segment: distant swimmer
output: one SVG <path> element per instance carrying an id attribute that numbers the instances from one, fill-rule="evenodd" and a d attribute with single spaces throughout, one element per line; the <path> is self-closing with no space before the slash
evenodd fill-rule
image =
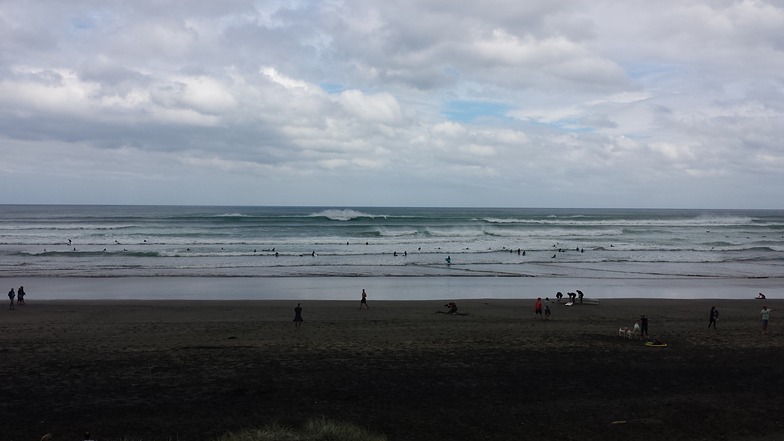
<path id="1" fill-rule="evenodd" d="M 451 264 L 451 256 L 447 256 L 445 259 L 445 260 L 447 264 Z"/>
<path id="2" fill-rule="evenodd" d="M 552 259 L 556 258 L 556 254 L 555 254 L 550 258 L 554 258 Z"/>

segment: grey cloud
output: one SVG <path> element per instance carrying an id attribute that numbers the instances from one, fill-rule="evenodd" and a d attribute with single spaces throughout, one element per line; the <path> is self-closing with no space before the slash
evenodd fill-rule
<path id="1" fill-rule="evenodd" d="M 289 189 L 292 203 L 319 200 L 305 188 L 346 194 L 346 204 L 354 203 L 349 176 L 363 179 L 366 195 L 372 188 L 387 193 L 386 203 L 410 204 L 513 204 L 522 188 L 540 204 L 553 199 L 607 206 L 627 203 L 688 205 L 688 197 L 672 188 L 685 185 L 703 196 L 734 181 L 733 195 L 754 194 L 754 198 L 713 199 L 719 205 L 781 204 L 764 186 L 784 184 L 781 118 L 783 110 L 782 7 L 773 2 L 690 1 L 652 5 L 645 1 L 618 2 L 525 1 L 455 2 L 443 0 L 390 2 L 114 1 L 83 1 L 65 2 L 0 2 L 0 152 L 7 161 L 3 173 L 37 172 L 52 179 L 50 187 L 70 188 L 53 169 L 58 159 L 72 164 L 73 175 L 86 174 L 100 162 L 107 179 L 124 179 L 126 170 L 170 183 L 160 194 L 178 195 L 177 183 L 208 175 L 215 183 L 214 195 L 252 180 L 265 183 L 284 182 Z M 470 101 L 494 103 L 508 113 L 471 117 L 468 107 L 450 114 L 469 116 L 452 122 L 442 109 Z M 53 159 L 36 165 L 35 156 L 49 151 Z M 10 193 L 24 194 L 23 187 L 9 189 Z M 38 191 L 29 200 L 46 200 Z M 456 191 L 443 190 L 444 180 Z"/>

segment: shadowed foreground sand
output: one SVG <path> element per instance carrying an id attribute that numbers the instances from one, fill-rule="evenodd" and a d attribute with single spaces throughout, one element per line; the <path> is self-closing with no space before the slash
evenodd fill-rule
<path id="1" fill-rule="evenodd" d="M 597 305 L 553 306 L 553 319 L 547 322 L 533 319 L 533 300 L 458 300 L 461 316 L 442 314 L 444 301 L 372 302 L 368 311 L 358 311 L 359 302 L 303 301 L 304 326 L 296 331 L 291 322 L 296 301 L 168 302 L 32 301 L 14 311 L 0 310 L 0 440 L 36 440 L 49 431 L 59 440 L 76 440 L 87 429 L 99 440 L 208 440 L 225 432 L 275 421 L 295 425 L 318 416 L 353 423 L 396 440 L 523 439 L 574 440 L 784 440 L 784 377 L 783 300 L 764 302 L 773 310 L 769 336 L 759 333 L 760 300 L 658 300 L 606 299 Z M 641 313 L 650 317 L 650 332 L 670 344 L 668 348 L 652 348 L 617 336 L 619 326 L 631 326 Z M 713 304 L 721 311 L 718 330 L 707 330 L 708 311 Z"/>

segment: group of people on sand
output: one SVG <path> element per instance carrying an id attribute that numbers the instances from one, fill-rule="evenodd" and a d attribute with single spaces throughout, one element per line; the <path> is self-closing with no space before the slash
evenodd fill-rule
<path id="1" fill-rule="evenodd" d="M 567 295 L 570 298 L 568 303 L 572 303 L 572 304 L 576 303 L 579 298 L 579 303 L 583 303 L 584 293 L 579 289 L 574 292 L 568 292 Z M 560 303 L 564 296 L 560 291 L 556 293 L 556 303 Z"/>
<path id="2" fill-rule="evenodd" d="M 455 315 L 458 313 L 458 309 L 457 304 L 453 301 L 451 301 L 444 305 L 447 309 L 447 314 L 451 314 Z M 441 311 L 436 311 L 439 312 L 443 312 Z"/>
<path id="3" fill-rule="evenodd" d="M 534 318 L 549 320 L 551 315 L 551 311 L 549 297 L 546 297 L 544 302 L 544 304 L 539 296 L 535 302 L 534 309 Z M 544 316 L 541 315 L 544 311 Z"/>
<path id="4" fill-rule="evenodd" d="M 302 316 L 302 307 L 300 302 L 294 309 L 295 314 L 294 319 L 295 328 L 300 328 L 304 320 Z M 362 289 L 361 296 L 360 305 L 359 309 L 361 310 L 362 308 L 369 309 L 367 301 L 367 294 L 365 289 Z"/>
<path id="5" fill-rule="evenodd" d="M 25 305 L 25 301 L 24 298 L 26 294 L 23 286 L 20 286 L 16 293 L 13 288 L 9 291 L 8 296 L 10 303 L 10 309 L 15 309 L 14 305 L 16 300 L 16 305 Z"/>
<path id="6" fill-rule="evenodd" d="M 763 305 L 762 309 L 759 314 L 760 314 L 760 319 L 762 331 L 761 330 L 762 334 L 768 334 L 768 324 L 770 316 L 771 309 L 768 309 L 766 305 Z M 716 329 L 716 325 L 718 321 L 719 315 L 718 309 L 714 306 L 712 306 L 709 315 L 709 319 L 708 328 Z M 758 299 L 765 299 L 765 297 L 761 292 L 757 298 Z"/>
<path id="7" fill-rule="evenodd" d="M 541 297 L 537 297 L 534 307 L 534 318 L 537 319 L 549 320 L 551 316 L 551 310 L 549 296 L 542 301 Z M 638 321 L 634 323 L 633 333 L 641 339 L 648 339 L 648 319 L 643 313 Z M 762 326 L 762 333 L 767 334 L 767 328 L 769 319 L 770 311 L 767 306 L 763 306 L 760 315 Z M 708 328 L 716 328 L 719 316 L 719 310 L 714 306 L 712 306 L 709 315 L 709 321 Z M 295 314 L 293 322 L 296 328 L 300 328 L 304 320 L 302 316 L 302 307 L 300 302 L 294 309 Z M 366 290 L 362 289 L 359 309 L 369 309 Z M 457 314 L 458 309 L 456 302 L 452 301 L 444 305 L 447 309 L 447 314 Z M 19 300 L 19 304 L 24 304 L 24 289 L 21 285 L 18 291 Z M 13 310 L 13 304 L 14 290 L 12 289 L 8 294 L 11 301 L 11 307 Z M 583 297 L 582 291 L 576 290 L 580 303 L 582 303 Z M 560 292 L 557 292 L 556 297 L 558 303 L 564 295 Z M 765 299 L 764 295 L 760 293 L 758 298 Z M 568 293 L 571 299 L 573 293 Z"/>

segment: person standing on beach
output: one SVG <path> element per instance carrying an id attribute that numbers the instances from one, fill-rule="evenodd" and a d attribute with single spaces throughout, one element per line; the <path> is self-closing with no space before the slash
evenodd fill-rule
<path id="1" fill-rule="evenodd" d="M 641 338 L 648 338 L 648 319 L 644 316 L 646 315 L 641 315 L 640 321 L 641 335 L 640 333 Z"/>
<path id="2" fill-rule="evenodd" d="M 26 294 L 23 286 L 20 286 L 17 292 L 17 304 L 19 305 L 23 305 L 25 304 L 24 297 Z"/>
<path id="3" fill-rule="evenodd" d="M 542 304 L 541 299 L 542 298 L 538 297 L 535 303 L 535 318 L 542 318 Z"/>
<path id="4" fill-rule="evenodd" d="M 302 317 L 302 308 L 300 303 L 298 303 L 294 310 L 295 312 L 295 316 L 293 321 L 295 325 L 295 328 L 299 329 L 301 326 L 303 321 L 304 321 Z"/>
<path id="5" fill-rule="evenodd" d="M 718 316 L 719 315 L 718 310 L 714 307 L 716 306 L 712 306 L 709 315 L 709 323 L 708 327 L 710 330 L 711 326 L 715 329 L 716 327 Z"/>
<path id="6" fill-rule="evenodd" d="M 15 309 L 14 306 L 14 299 L 16 295 L 13 288 L 9 291 L 8 295 L 10 302 L 10 308 L 8 309 Z"/>
<path id="7" fill-rule="evenodd" d="M 359 309 L 361 310 L 363 306 L 364 305 L 366 309 L 369 309 L 369 307 L 367 303 L 367 295 L 365 289 L 362 289 L 361 297 L 361 301 Z"/>
<path id="8" fill-rule="evenodd" d="M 768 334 L 767 330 L 769 318 L 769 314 L 771 310 L 767 309 L 768 308 L 764 305 L 760 313 L 762 328 L 762 333 L 764 334 Z"/>
<path id="9" fill-rule="evenodd" d="M 546 297 L 544 305 L 544 313 L 545 315 L 544 319 L 548 321 L 551 315 L 551 311 L 549 301 L 549 297 Z"/>

